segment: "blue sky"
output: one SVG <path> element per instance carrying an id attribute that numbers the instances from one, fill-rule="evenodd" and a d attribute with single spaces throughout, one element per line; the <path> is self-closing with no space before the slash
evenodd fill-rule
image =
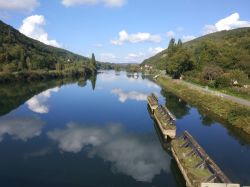
<path id="1" fill-rule="evenodd" d="M 239 27 L 250 26 L 250 0 L 143 0 L 7 0 L 0 0 L 0 19 L 11 25 L 26 35 L 48 44 L 61 47 L 82 55 L 87 56 L 94 52 L 98 60 L 115 62 L 119 63 L 124 62 L 140 62 L 167 47 L 170 38 L 173 37 L 186 41 L 205 34 L 222 30 L 227 30 Z"/>

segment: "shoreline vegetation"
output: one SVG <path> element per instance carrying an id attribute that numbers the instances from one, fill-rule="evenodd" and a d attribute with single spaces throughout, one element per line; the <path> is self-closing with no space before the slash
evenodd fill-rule
<path id="1" fill-rule="evenodd" d="M 47 45 L 36 40 L 30 38 L 22 34 L 14 28 L 6 24 L 0 20 L 0 83 L 6 83 L 20 81 L 30 81 L 47 80 L 59 78 L 70 77 L 77 77 L 93 75 L 97 74 L 97 64 L 100 63 L 96 61 L 94 53 L 93 52 L 92 57 L 88 58 L 63 49 Z"/>
<path id="2" fill-rule="evenodd" d="M 76 70 L 65 71 L 49 70 L 50 71 L 42 70 L 24 71 L 20 72 L 6 73 L 0 72 L 0 84 L 8 83 L 13 82 L 28 82 L 39 81 L 55 79 L 70 78 L 77 78 L 82 77 L 95 76 L 96 72 L 88 68 L 84 69 L 80 70 L 82 71 Z"/>
<path id="3" fill-rule="evenodd" d="M 34 96 L 38 94 L 40 94 L 44 91 L 54 88 L 63 86 L 64 85 L 75 83 L 80 87 L 84 87 L 88 84 L 87 83 L 88 80 L 91 85 L 94 91 L 95 87 L 96 81 L 96 75 L 92 75 L 94 76 L 74 77 L 63 77 L 56 79 L 37 81 L 31 81 L 25 82 L 21 81 L 17 82 L 10 82 L 7 84 L 1 84 L 0 87 L 0 99 L 1 97 L 0 104 L 0 116 L 7 114 L 11 111 L 14 110 L 26 102 Z"/>
<path id="4" fill-rule="evenodd" d="M 173 38 L 171 39 L 167 48 L 161 52 L 152 57 L 143 61 L 143 62 L 140 66 L 142 71 L 148 71 L 163 70 L 168 75 L 175 79 L 182 79 L 189 82 L 228 94 L 250 100 L 250 48 L 249 44 L 250 38 L 250 28 L 239 28 L 228 31 L 221 31 L 206 35 L 184 43 L 179 38 L 178 42 Z"/>
<path id="5" fill-rule="evenodd" d="M 247 107 L 226 99 L 213 95 L 211 95 L 201 90 L 194 89 L 183 83 L 179 80 L 172 79 L 167 77 L 159 76 L 156 81 L 162 88 L 167 90 L 179 97 L 183 100 L 195 106 L 199 109 L 207 111 L 217 117 L 227 122 L 232 126 L 240 129 L 250 135 L 250 107 Z"/>

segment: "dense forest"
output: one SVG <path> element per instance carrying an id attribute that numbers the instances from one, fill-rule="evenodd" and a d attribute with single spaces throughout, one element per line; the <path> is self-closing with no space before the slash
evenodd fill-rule
<path id="1" fill-rule="evenodd" d="M 14 76 L 19 78 L 28 77 L 32 79 L 49 76 L 54 77 L 69 75 L 91 74 L 96 72 L 97 64 L 94 54 L 93 54 L 91 59 L 75 54 L 66 50 L 46 45 L 40 42 L 27 37 L 12 27 L 0 21 L 0 72 L 1 80 L 8 79 L 12 79 Z"/>
<path id="2" fill-rule="evenodd" d="M 229 87 L 233 85 L 242 86 L 249 84 L 250 70 L 250 28 L 241 28 L 228 31 L 223 31 L 207 35 L 182 44 L 181 40 L 175 41 L 175 39 L 171 39 L 168 48 L 160 53 L 144 61 L 141 65 L 144 69 L 146 64 L 154 69 L 166 70 L 167 73 L 174 78 L 183 78 L 197 83 L 214 87 Z"/>

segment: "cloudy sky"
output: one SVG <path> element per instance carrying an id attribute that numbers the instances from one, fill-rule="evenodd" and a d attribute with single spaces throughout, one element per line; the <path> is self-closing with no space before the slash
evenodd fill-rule
<path id="1" fill-rule="evenodd" d="M 235 28 L 250 26 L 249 0 L 163 0 L 7 0 L 0 0 L 0 19 L 14 27 L 26 35 L 50 45 L 61 47 L 85 56 L 89 56 L 93 51 L 96 55 L 98 60 L 121 63 L 126 62 L 140 62 L 144 59 L 153 55 L 167 47 L 170 37 L 181 38 L 184 42 L 206 34 L 222 30 L 229 30 Z"/>

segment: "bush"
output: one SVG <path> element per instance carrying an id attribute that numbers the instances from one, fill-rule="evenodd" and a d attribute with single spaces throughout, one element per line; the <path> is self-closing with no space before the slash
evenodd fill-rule
<path id="1" fill-rule="evenodd" d="M 215 80 L 223 74 L 223 72 L 222 68 L 219 67 L 214 65 L 211 65 L 204 67 L 202 74 L 203 74 L 203 78 L 207 80 Z"/>
<path id="2" fill-rule="evenodd" d="M 9 63 L 4 65 L 3 66 L 2 68 L 4 73 L 11 73 L 17 71 L 17 66 L 13 63 Z"/>
<path id="3" fill-rule="evenodd" d="M 224 74 L 218 78 L 216 79 L 215 83 L 215 87 L 219 88 L 230 87 L 231 85 L 231 81 L 230 77 L 228 73 L 226 73 Z"/>
<path id="4" fill-rule="evenodd" d="M 216 79 L 215 83 L 216 87 L 223 87 L 238 86 L 242 86 L 249 83 L 249 80 L 247 74 L 246 75 L 243 71 L 237 70 L 232 70 L 227 73 L 224 73 L 223 75 Z"/>

